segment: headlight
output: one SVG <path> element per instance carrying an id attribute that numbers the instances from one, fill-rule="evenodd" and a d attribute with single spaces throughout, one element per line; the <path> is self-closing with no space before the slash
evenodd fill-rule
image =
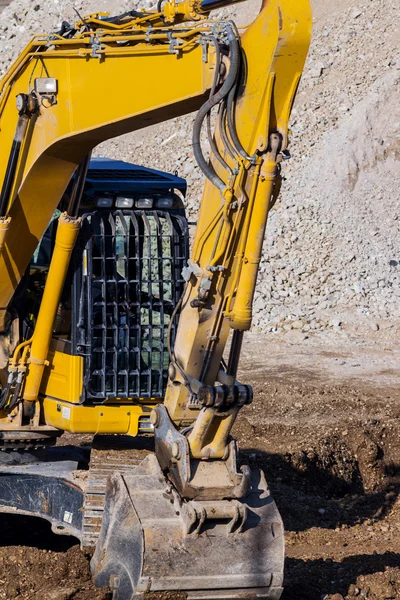
<path id="1" fill-rule="evenodd" d="M 128 209 L 133 207 L 134 202 L 133 198 L 119 197 L 117 197 L 116 202 L 116 207 L 119 208 L 126 208 Z"/>
<path id="2" fill-rule="evenodd" d="M 136 207 L 140 209 L 148 209 L 153 208 L 153 202 L 154 202 L 153 198 L 138 198 L 135 203 Z"/>
<path id="3" fill-rule="evenodd" d="M 162 209 L 168 209 L 172 208 L 174 203 L 174 199 L 171 197 L 163 197 L 156 200 L 156 207 Z"/>
<path id="4" fill-rule="evenodd" d="M 34 85 L 35 91 L 39 94 L 44 94 L 42 95 L 51 94 L 57 94 L 58 88 L 58 83 L 57 79 L 53 78 L 36 78 L 34 81 Z"/>
<path id="5" fill-rule="evenodd" d="M 113 205 L 113 198 L 107 197 L 99 197 L 101 198 L 97 198 L 96 204 L 98 208 L 111 208 Z"/>

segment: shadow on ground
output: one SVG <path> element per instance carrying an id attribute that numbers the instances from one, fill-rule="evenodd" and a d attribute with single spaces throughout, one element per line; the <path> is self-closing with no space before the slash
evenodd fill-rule
<path id="1" fill-rule="evenodd" d="M 309 560 L 287 559 L 286 564 L 286 571 L 285 590 L 281 600 L 320 600 L 326 594 L 339 594 L 346 596 L 353 585 L 353 589 L 357 587 L 357 580 L 361 577 L 386 571 L 391 568 L 398 568 L 400 564 L 400 554 L 388 553 L 377 555 L 359 555 L 347 557 L 338 563 L 328 559 Z M 372 593 L 381 600 L 388 598 L 398 598 L 395 587 L 392 592 L 387 590 L 390 585 L 390 575 L 372 584 L 372 590 L 370 585 L 365 585 L 365 591 L 370 588 L 365 597 L 372 597 Z M 362 589 L 358 587 L 359 591 L 355 591 L 356 596 L 362 593 Z"/>
<path id="2" fill-rule="evenodd" d="M 62 535 L 57 535 L 52 532 L 50 523 L 40 518 L 31 517 L 19 515 L 3 514 L 0 513 L 0 529 L 1 533 L 0 540 L 0 547 L 17 546 L 22 546 L 36 548 L 43 550 L 48 550 L 54 552 L 65 552 L 73 546 L 79 543 L 77 539 L 73 537 Z"/>
<path id="3" fill-rule="evenodd" d="M 316 457 L 311 458 L 307 457 L 303 461 L 299 461 L 297 456 L 272 454 L 255 449 L 245 449 L 241 454 L 243 461 L 264 471 L 270 488 L 280 511 L 287 531 L 305 531 L 313 527 L 332 529 L 345 525 L 350 527 L 354 525 L 381 520 L 390 512 L 399 494 L 400 488 L 400 465 L 382 465 L 382 476 L 376 491 L 365 491 L 362 478 L 357 464 L 348 460 L 343 468 L 332 455 L 329 461 Z"/>

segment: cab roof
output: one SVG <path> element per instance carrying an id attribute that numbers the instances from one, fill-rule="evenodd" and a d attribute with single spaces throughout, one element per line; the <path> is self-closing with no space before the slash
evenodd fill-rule
<path id="1" fill-rule="evenodd" d="M 186 180 L 177 176 L 161 171 L 118 160 L 106 158 L 93 158 L 90 162 L 85 189 L 85 193 L 89 195 L 103 192 L 146 193 L 163 193 L 169 190 L 178 190 L 184 195 L 186 194 L 187 186 Z"/>

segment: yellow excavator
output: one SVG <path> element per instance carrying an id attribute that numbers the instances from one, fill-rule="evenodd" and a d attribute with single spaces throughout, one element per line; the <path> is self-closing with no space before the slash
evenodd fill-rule
<path id="1" fill-rule="evenodd" d="M 309 0 L 264 0 L 255 22 L 240 29 L 231 21 L 212 17 L 212 11 L 235 3 L 231 0 L 160 0 L 154 10 L 130 11 L 122 15 L 92 14 L 72 25 L 64 22 L 59 32 L 35 36 L 0 81 L 0 299 L 1 365 L 0 430 L 0 510 L 47 518 L 55 532 L 77 536 L 83 548 L 93 550 L 91 566 L 95 584 L 110 587 L 116 600 L 163 597 L 170 591 L 190 600 L 280 598 L 283 589 L 284 527 L 262 473 L 243 464 L 231 431 L 241 408 L 253 401 L 251 387 L 236 380 L 243 334 L 251 327 L 253 299 L 268 213 L 281 188 L 281 162 L 288 158 L 288 122 L 310 43 L 311 15 Z M 193 152 L 206 181 L 191 254 L 187 260 L 188 236 L 181 194 L 173 181 L 157 191 L 157 171 L 145 174 L 149 189 L 140 188 L 140 169 L 134 173 L 119 166 L 104 172 L 90 154 L 102 141 L 197 110 L 193 133 Z M 56 444 L 63 432 L 97 435 L 88 457 L 85 448 Z M 109 182 L 100 192 L 96 180 Z M 133 177 L 136 187 L 126 186 Z"/>

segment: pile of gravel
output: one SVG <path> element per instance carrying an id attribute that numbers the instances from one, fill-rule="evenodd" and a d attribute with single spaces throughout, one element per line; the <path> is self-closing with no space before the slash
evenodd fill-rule
<path id="1" fill-rule="evenodd" d="M 368 328 L 372 331 L 394 327 L 400 316 L 400 223 L 399 218 L 400 180 L 399 157 L 400 108 L 397 100 L 400 89 L 399 35 L 396 31 L 396 3 L 371 0 L 348 0 L 345 8 L 327 0 L 313 0 L 315 22 L 312 46 L 292 118 L 292 160 L 284 167 L 285 180 L 280 201 L 271 212 L 255 303 L 254 327 L 263 331 L 286 331 L 298 339 L 312 331 Z M 203 184 L 203 177 L 195 162 L 191 146 L 192 114 L 107 142 L 97 149 L 97 153 L 179 173 L 189 180 L 187 207 L 191 220 L 196 215 Z M 84 13 L 111 8 L 115 14 L 138 6 L 138 2 L 123 0 L 90 0 L 71 3 L 63 0 L 15 0 L 0 15 L 0 71 L 4 71 L 33 33 L 54 30 L 63 19 L 75 21 L 76 17 L 72 7 Z M 244 24 L 256 14 L 260 3 L 253 0 L 223 11 Z M 148 8 L 152 2 L 141 4 Z"/>

